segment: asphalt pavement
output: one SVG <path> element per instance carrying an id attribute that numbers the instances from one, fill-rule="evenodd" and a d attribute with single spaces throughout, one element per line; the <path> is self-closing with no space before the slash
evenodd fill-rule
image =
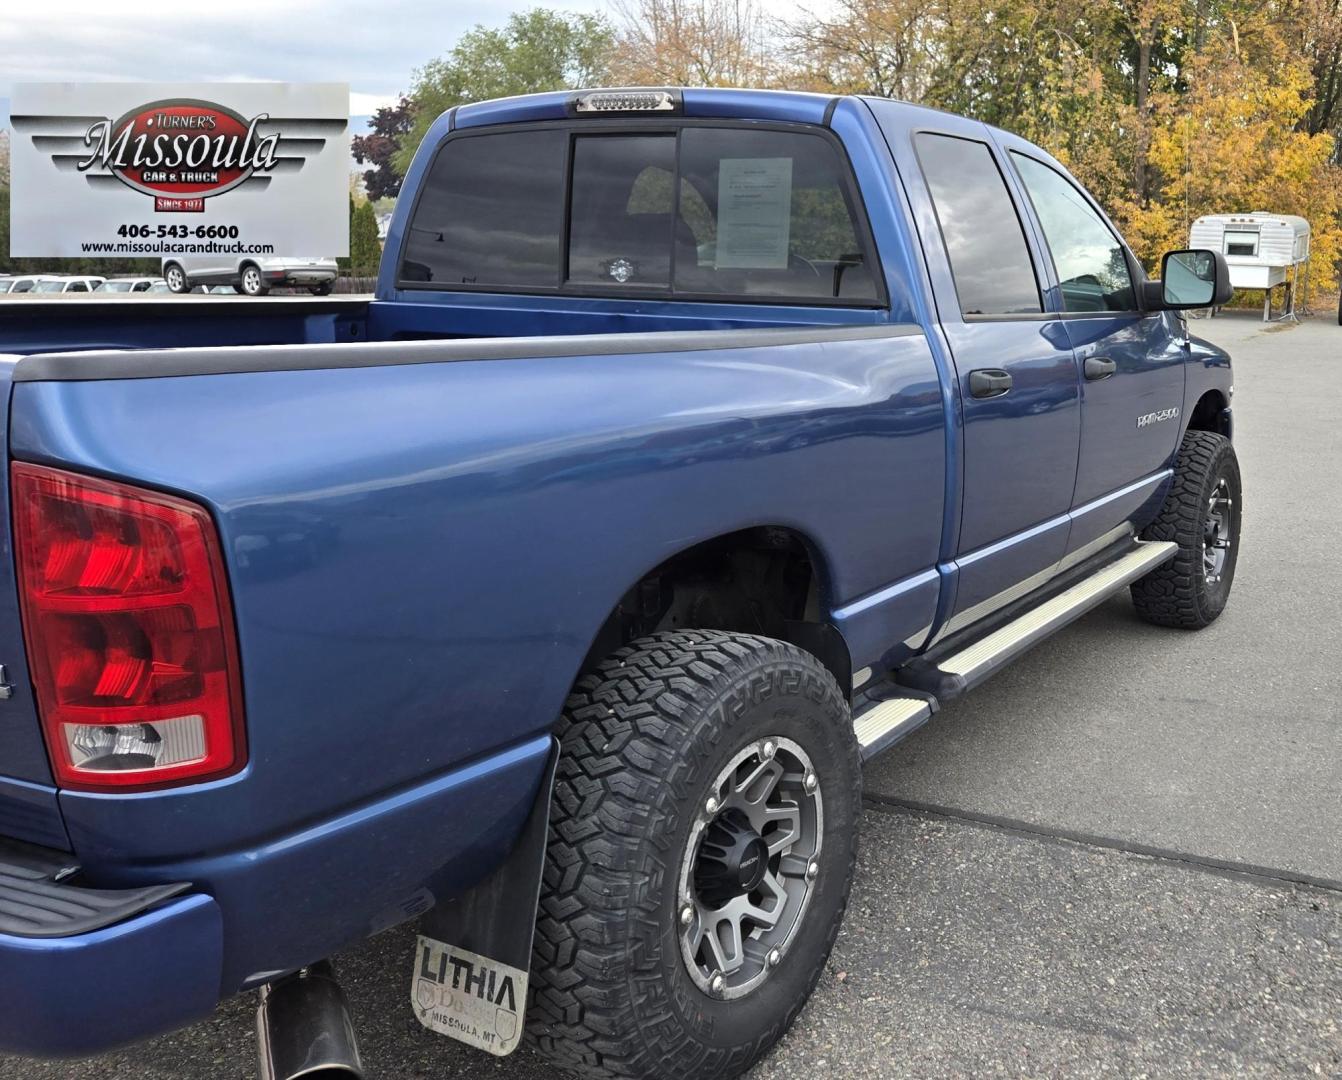
<path id="1" fill-rule="evenodd" d="M 944 709 L 931 724 L 867 771 L 868 794 L 1173 851 L 1215 861 L 1250 864 L 1342 887 L 1342 501 L 1342 428 L 1337 380 L 1342 373 L 1342 326 L 1320 320 L 1265 327 L 1255 316 L 1237 313 L 1192 322 L 1193 332 L 1226 348 L 1234 358 L 1236 446 L 1244 479 L 1242 541 L 1231 601 L 1219 621 L 1204 631 L 1189 634 L 1140 623 L 1125 592 L 1039 647 L 974 692 Z"/>
<path id="2" fill-rule="evenodd" d="M 1243 541 L 1232 601 L 1218 624 L 1194 635 L 1139 624 L 1125 595 L 1111 601 L 938 715 L 929 726 L 867 769 L 868 812 L 852 908 L 818 991 L 792 1031 L 753 1074 L 761 1080 L 832 1074 L 866 1077 L 1055 1076 L 1342 1076 L 1342 595 L 1333 553 L 1342 534 L 1342 445 L 1333 380 L 1342 366 L 1342 327 L 1323 321 L 1266 329 L 1250 315 L 1195 322 L 1194 331 L 1230 349 L 1236 360 L 1236 439 L 1245 479 Z M 355 1013 L 369 1075 L 376 1080 L 494 1076 L 530 1080 L 554 1074 L 526 1048 L 499 1062 L 421 1030 L 409 1007 L 412 931 L 401 927 L 336 959 Z M 229 1001 L 208 1023 L 87 1063 L 45 1063 L 0 1057 L 3 1080 L 246 1080 L 254 1066 L 253 999 Z"/>

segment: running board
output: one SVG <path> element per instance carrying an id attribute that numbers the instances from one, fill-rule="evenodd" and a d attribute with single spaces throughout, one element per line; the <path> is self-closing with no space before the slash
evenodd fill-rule
<path id="1" fill-rule="evenodd" d="M 937 709 L 937 700 L 928 694 L 898 686 L 888 677 L 880 680 L 855 697 L 853 705 L 854 729 L 863 762 L 892 746 L 915 731 L 928 721 Z"/>
<path id="2" fill-rule="evenodd" d="M 1053 633 L 1085 614 L 1125 587 L 1173 557 L 1178 549 L 1174 542 L 1138 542 L 1128 552 L 1049 600 L 1027 611 L 993 632 L 950 655 L 922 663 L 916 661 L 895 673 L 901 683 L 932 694 L 943 700 L 956 696 L 979 684 Z"/>

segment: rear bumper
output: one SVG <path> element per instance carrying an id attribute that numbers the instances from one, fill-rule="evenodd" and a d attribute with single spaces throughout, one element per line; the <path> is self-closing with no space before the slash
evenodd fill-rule
<path id="1" fill-rule="evenodd" d="M 537 795 L 553 741 L 547 733 L 340 815 L 237 851 L 147 863 L 126 856 L 95 858 L 116 837 L 170 830 L 172 802 L 164 793 L 110 796 L 66 792 L 73 807 L 85 802 L 96 809 L 97 832 L 71 831 L 85 881 L 102 888 L 137 888 L 170 882 L 192 882 L 191 891 L 134 918 L 84 935 L 42 938 L 0 934 L 0 1049 L 40 1057 L 84 1056 L 173 1029 L 207 1016 L 221 999 L 327 957 L 466 889 L 496 867 L 513 847 Z"/>
<path id="2" fill-rule="evenodd" d="M 262 274 L 266 281 L 273 284 L 284 283 L 308 285 L 334 281 L 337 275 L 336 271 L 328 269 L 314 268 L 298 268 L 278 271 L 267 271 Z"/>
<path id="3" fill-rule="evenodd" d="M 208 1015 L 217 1003 L 223 952 L 222 918 L 216 902 L 206 895 L 187 895 L 123 923 L 78 936 L 57 938 L 28 938 L 0 934 L 0 1049 L 13 1053 L 40 1056 L 77 1056 L 95 1053 L 189 1024 Z"/>

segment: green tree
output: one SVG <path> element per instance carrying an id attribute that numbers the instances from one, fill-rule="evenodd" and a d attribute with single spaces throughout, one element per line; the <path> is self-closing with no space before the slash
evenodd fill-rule
<path id="1" fill-rule="evenodd" d="M 354 230 L 354 219 L 357 205 L 352 191 L 348 198 L 348 236 L 351 242 Z M 338 272 L 346 277 L 352 273 L 351 259 L 349 255 L 337 258 Z M 352 255 L 352 242 L 349 249 Z"/>
<path id="2" fill-rule="evenodd" d="M 409 97 L 414 107 L 414 120 L 392 162 L 403 176 L 434 119 L 450 107 L 468 102 L 519 94 L 595 85 L 605 82 L 614 38 L 610 22 L 598 15 L 560 13 L 538 8 L 511 16 L 503 28 L 491 29 L 478 25 L 465 34 L 447 54 L 432 61 L 416 73 L 414 85 Z"/>
<path id="3" fill-rule="evenodd" d="M 350 260 L 352 273 L 356 276 L 373 276 L 377 273 L 381 256 L 381 247 L 378 236 L 378 228 L 374 208 L 370 202 L 364 201 L 354 208 L 351 222 L 350 245 Z"/>

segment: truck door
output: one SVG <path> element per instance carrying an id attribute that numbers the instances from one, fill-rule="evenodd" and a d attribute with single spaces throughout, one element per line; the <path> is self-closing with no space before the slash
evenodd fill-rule
<path id="1" fill-rule="evenodd" d="M 1048 577 L 1065 551 L 1080 436 L 1078 375 L 1070 341 L 1061 319 L 1045 310 L 1036 259 L 1000 162 L 982 123 L 939 116 L 938 130 L 917 130 L 895 154 L 915 212 L 940 321 L 956 367 L 963 422 L 961 518 L 956 556 L 958 587 L 948 631 L 981 616 Z"/>
<path id="2" fill-rule="evenodd" d="M 1057 297 L 1082 379 L 1080 452 L 1069 551 L 1095 543 L 1122 526 L 1161 486 L 1181 432 L 1179 412 L 1184 396 L 1184 336 L 1176 315 L 1140 311 L 1136 285 L 1141 273 L 1136 261 L 1084 191 L 1056 167 L 1014 146 L 1007 156 L 1021 180 L 1047 246 Z"/>

